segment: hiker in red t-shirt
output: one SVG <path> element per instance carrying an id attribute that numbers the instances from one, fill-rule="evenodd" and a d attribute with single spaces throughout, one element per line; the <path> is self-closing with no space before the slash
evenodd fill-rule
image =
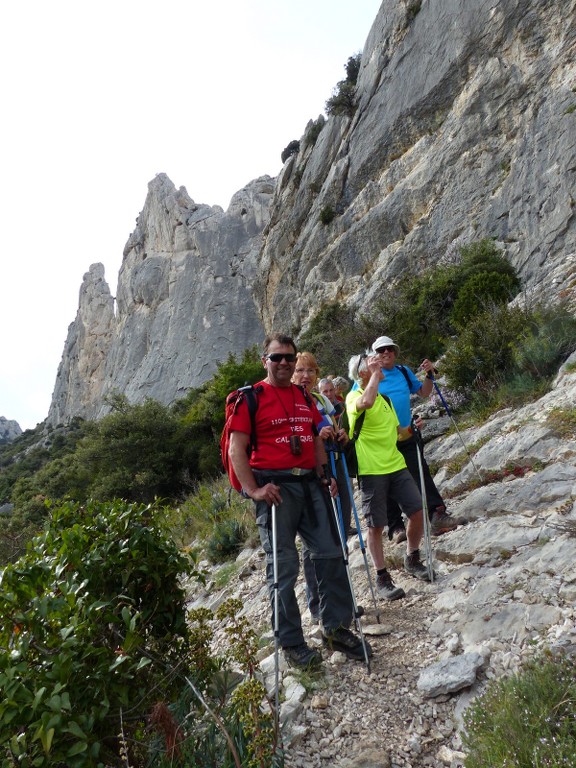
<path id="1" fill-rule="evenodd" d="M 272 608 L 274 604 L 273 548 L 270 509 L 273 504 L 279 506 L 276 518 L 277 585 L 279 601 L 279 641 L 289 662 L 300 667 L 320 664 L 321 654 L 306 644 L 302 629 L 300 612 L 294 589 L 300 565 L 295 539 L 298 533 L 308 549 L 315 568 L 320 595 L 320 615 L 323 627 L 323 643 L 332 649 L 342 651 L 350 658 L 361 660 L 365 658 L 361 639 L 348 629 L 353 611 L 353 603 L 338 535 L 325 486 L 326 451 L 316 428 L 321 422 L 320 412 L 301 388 L 291 383 L 296 361 L 296 347 L 291 337 L 275 333 L 265 339 L 262 361 L 267 374 L 265 379 L 256 386 L 261 386 L 255 418 L 255 447 L 249 457 L 247 453 L 251 434 L 251 422 L 247 404 L 241 403 L 231 423 L 229 456 L 246 495 L 254 499 L 260 539 L 266 555 L 267 578 Z"/>

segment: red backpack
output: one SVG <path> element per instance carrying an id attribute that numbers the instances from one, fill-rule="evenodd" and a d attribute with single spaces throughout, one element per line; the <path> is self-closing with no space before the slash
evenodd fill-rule
<path id="1" fill-rule="evenodd" d="M 251 425 L 250 439 L 247 448 L 247 454 L 250 455 L 256 446 L 255 416 L 258 405 L 257 394 L 263 390 L 262 386 L 247 385 L 231 392 L 227 395 L 225 403 L 225 421 L 220 440 L 220 449 L 222 465 L 229 478 L 232 487 L 241 493 L 242 487 L 228 455 L 230 440 L 230 426 L 232 417 L 236 412 L 241 402 L 246 401 L 249 410 Z"/>

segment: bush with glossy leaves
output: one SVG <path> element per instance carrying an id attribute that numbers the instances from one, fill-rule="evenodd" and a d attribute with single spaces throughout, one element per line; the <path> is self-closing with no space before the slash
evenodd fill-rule
<path id="1" fill-rule="evenodd" d="M 33 541 L 26 554 L 1 572 L 0 610 L 0 745 L 10 765 L 86 767 L 117 764 L 119 745 L 116 735 L 122 731 L 131 743 L 141 740 L 150 710 L 159 699 L 170 703 L 175 693 L 173 674 L 189 672 L 188 634 L 183 577 L 202 578 L 191 556 L 179 552 L 164 529 L 164 512 L 160 507 L 121 503 L 67 503 L 51 509 L 48 529 Z"/>

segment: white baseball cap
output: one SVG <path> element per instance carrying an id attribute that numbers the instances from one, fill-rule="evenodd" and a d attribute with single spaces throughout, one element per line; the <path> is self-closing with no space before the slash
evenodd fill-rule
<path id="1" fill-rule="evenodd" d="M 396 355 L 400 354 L 399 353 L 399 348 L 397 344 L 390 338 L 385 336 L 378 337 L 372 345 L 372 351 L 376 352 L 383 347 L 391 346 L 395 348 Z"/>

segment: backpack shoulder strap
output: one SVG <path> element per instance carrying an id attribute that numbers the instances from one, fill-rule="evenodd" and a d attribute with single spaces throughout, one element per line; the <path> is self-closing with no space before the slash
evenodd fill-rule
<path id="1" fill-rule="evenodd" d="M 256 425 L 256 413 L 258 406 L 258 394 L 263 390 L 262 386 L 247 385 L 237 390 L 238 394 L 235 404 L 235 410 L 243 398 L 245 397 L 249 413 L 251 426 L 250 441 L 251 450 L 255 450 L 257 442 Z"/>
<path id="2" fill-rule="evenodd" d="M 352 439 L 356 441 L 358 439 L 366 414 L 366 410 L 363 410 L 357 418 L 355 423 L 353 435 Z"/>
<path id="3" fill-rule="evenodd" d="M 404 377 L 410 393 L 411 390 L 411 382 L 407 371 L 405 366 L 400 364 L 396 364 L 396 369 L 400 370 Z"/>
<path id="4" fill-rule="evenodd" d="M 302 385 L 294 384 L 297 388 L 303 395 L 306 402 L 309 407 L 313 407 L 313 396 L 311 396 L 308 392 Z"/>

